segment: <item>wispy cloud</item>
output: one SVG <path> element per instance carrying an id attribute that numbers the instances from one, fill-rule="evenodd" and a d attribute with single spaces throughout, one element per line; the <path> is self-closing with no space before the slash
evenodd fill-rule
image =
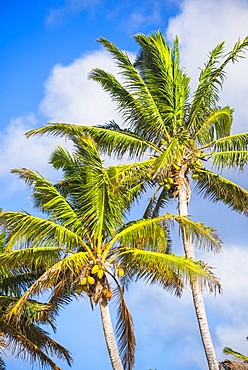
<path id="1" fill-rule="evenodd" d="M 135 32 L 139 32 L 141 28 L 149 26 L 153 28 L 160 27 L 165 24 L 164 17 L 169 9 L 173 4 L 178 6 L 178 1 L 172 0 L 167 1 L 161 0 L 145 0 L 135 4 L 123 1 L 121 6 L 121 4 L 112 11 L 112 15 L 116 14 L 117 12 L 126 8 L 125 13 L 125 18 L 121 18 L 120 27 L 125 27 L 125 30 L 129 33 Z"/>
<path id="2" fill-rule="evenodd" d="M 92 11 L 95 7 L 100 1 L 101 0 L 65 0 L 63 6 L 51 8 L 47 16 L 45 21 L 47 25 L 52 25 L 60 23 L 66 21 L 72 17 L 77 15 L 86 10 L 88 11 Z"/>

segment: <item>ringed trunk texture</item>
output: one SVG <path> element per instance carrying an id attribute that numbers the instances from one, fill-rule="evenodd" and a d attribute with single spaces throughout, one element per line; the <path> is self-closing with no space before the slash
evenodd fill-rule
<path id="1" fill-rule="evenodd" d="M 109 306 L 107 302 L 103 301 L 99 303 L 101 315 L 103 328 L 103 329 L 107 347 L 111 362 L 113 370 L 124 370 L 122 365 L 117 346 L 113 328 L 109 310 Z"/>
<path id="2" fill-rule="evenodd" d="M 191 290 L 200 332 L 202 341 L 208 364 L 210 370 L 218 370 L 219 368 L 208 324 L 202 292 L 199 282 L 195 281 L 191 281 Z M 179 184 L 178 202 L 179 214 L 181 216 L 188 216 L 188 204 L 190 197 L 190 189 L 187 177 L 185 176 L 186 167 L 182 166 L 180 171 L 178 180 Z M 182 231 L 182 236 L 185 254 L 186 258 L 190 258 L 195 261 L 195 255 L 193 245 L 191 239 Z"/>
<path id="3" fill-rule="evenodd" d="M 248 370 L 248 363 L 243 363 L 234 361 L 226 360 L 224 361 L 219 363 L 219 370 Z"/>

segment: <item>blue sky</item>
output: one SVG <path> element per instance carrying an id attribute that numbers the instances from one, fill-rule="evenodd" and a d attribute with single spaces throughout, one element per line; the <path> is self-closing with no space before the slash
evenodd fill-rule
<path id="1" fill-rule="evenodd" d="M 9 172 L 11 168 L 29 167 L 40 172 L 50 180 L 57 181 L 59 174 L 51 170 L 47 162 L 51 151 L 57 143 L 54 139 L 43 138 L 26 140 L 23 135 L 28 130 L 42 125 L 46 122 L 69 122 L 87 124 L 105 123 L 114 118 L 117 122 L 121 122 L 110 99 L 96 83 L 87 80 L 87 73 L 96 66 L 115 73 L 115 68 L 109 56 L 95 41 L 100 36 L 104 36 L 133 57 L 137 51 L 137 46 L 131 36 L 137 32 L 147 33 L 160 28 L 168 40 L 172 40 L 177 33 L 181 42 L 182 63 L 192 77 L 192 87 L 196 83 L 199 69 L 205 61 L 209 51 L 219 42 L 226 40 L 228 50 L 238 38 L 244 38 L 248 33 L 248 0 L 142 0 L 138 1 L 80 0 L 14 1 L 0 2 L 0 31 L 1 52 L 0 60 L 1 88 L 0 113 L 0 176 L 1 182 L 0 205 L 6 210 L 30 209 L 29 194 L 24 185 Z M 211 329 L 219 360 L 223 359 L 222 350 L 224 346 L 230 346 L 237 350 L 248 354 L 248 346 L 245 340 L 248 333 L 247 306 L 248 302 L 247 265 L 248 254 L 247 241 L 247 223 L 244 218 L 229 211 L 225 206 L 212 204 L 193 195 L 190 213 L 196 220 L 217 228 L 224 241 L 223 253 L 212 255 L 200 252 L 197 256 L 216 268 L 216 274 L 222 279 L 223 295 L 215 297 L 206 293 L 206 303 Z M 134 318 L 137 339 L 136 370 L 155 369 L 159 370 L 172 369 L 199 370 L 207 368 L 197 328 L 190 292 L 186 291 L 182 299 L 175 298 L 157 287 L 150 287 L 140 284 L 134 286 L 127 295 L 127 301 Z M 110 364 L 104 342 L 98 309 L 92 312 L 87 301 L 81 300 L 66 308 L 59 317 L 56 339 L 74 354 L 74 370 L 89 369 L 110 370 Z M 234 106 L 234 132 L 248 132 L 247 100 L 248 96 L 248 60 L 243 60 L 237 64 L 228 66 L 227 77 L 220 104 Z M 27 364 L 9 357 L 6 362 L 11 370 L 29 368 Z M 226 175 L 248 189 L 247 171 L 242 177 L 232 173 Z M 176 237 L 176 253 L 183 253 Z M 137 208 L 132 214 L 138 218 L 142 211 Z M 60 363 L 64 370 L 69 367 Z"/>

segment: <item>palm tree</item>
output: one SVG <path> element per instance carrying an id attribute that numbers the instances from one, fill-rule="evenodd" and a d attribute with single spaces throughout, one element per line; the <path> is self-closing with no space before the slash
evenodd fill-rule
<path id="1" fill-rule="evenodd" d="M 20 298 L 26 290 L 41 274 L 41 267 L 44 272 L 45 265 L 40 263 L 35 273 L 30 270 L 30 266 L 25 266 L 22 262 L 22 267 L 14 268 L 7 263 L 1 266 L 0 273 L 0 346 L 7 349 L 18 358 L 30 360 L 31 364 L 38 363 L 43 367 L 49 367 L 54 370 L 61 370 L 52 360 L 50 356 L 55 356 L 60 359 L 66 360 L 71 367 L 72 359 L 70 353 L 62 346 L 50 338 L 47 332 L 38 325 L 49 324 L 55 331 L 55 318 L 56 310 L 50 304 L 46 304 L 33 300 L 28 300 L 18 322 L 13 318 L 6 320 L 6 314 Z M 1 247 L 0 260 L 2 256 L 6 260 L 6 254 Z M 3 358 L 1 358 L 0 365 L 0 369 L 5 369 Z"/>
<path id="2" fill-rule="evenodd" d="M 175 222 L 193 238 L 212 248 L 219 248 L 219 240 L 214 230 L 193 222 L 186 217 L 165 215 L 154 218 L 143 219 L 125 224 L 123 220 L 126 211 L 142 188 L 142 183 L 134 184 L 135 166 L 124 165 L 105 168 L 93 140 L 87 136 L 73 139 L 75 150 L 72 155 L 60 146 L 52 153 L 51 162 L 54 167 L 63 171 L 64 178 L 54 186 L 39 174 L 25 168 L 13 171 L 31 187 L 34 207 L 47 215 L 47 219 L 41 218 L 22 212 L 3 212 L 0 216 L 0 223 L 7 237 L 7 253 L 0 255 L 0 267 L 4 265 L 19 268 L 26 264 L 36 266 L 41 260 L 48 266 L 44 272 L 27 290 L 22 297 L 9 311 L 7 315 L 8 319 L 18 318 L 22 313 L 27 300 L 47 290 L 51 290 L 50 304 L 56 309 L 62 306 L 75 296 L 88 296 L 92 306 L 99 303 L 105 337 L 113 369 L 133 369 L 135 342 L 131 317 L 124 300 L 123 284 L 128 284 L 130 278 L 143 278 L 152 283 L 158 283 L 163 287 L 180 295 L 185 282 L 197 279 L 202 286 L 206 285 L 211 289 L 219 288 L 219 283 L 204 264 L 171 254 L 167 254 L 167 229 L 170 223 Z M 111 298 L 113 292 L 118 301 L 117 322 L 118 347 L 117 347 L 110 318 L 108 302 Z M 11 252 L 14 247 L 18 249 Z"/>
<path id="3" fill-rule="evenodd" d="M 110 94 L 112 100 L 116 102 L 118 110 L 123 120 L 124 129 L 114 122 L 103 126 L 91 127 L 61 123 L 53 124 L 26 133 L 28 137 L 45 133 L 57 136 L 78 137 L 89 133 L 103 152 L 121 158 L 125 152 L 131 156 L 140 158 L 147 153 L 151 158 L 143 180 L 156 189 L 143 217 L 157 217 L 159 210 L 170 199 L 177 198 L 179 215 L 187 219 L 191 190 L 190 174 L 195 186 L 196 192 L 214 202 L 223 202 L 232 209 L 247 216 L 248 211 L 248 192 L 236 184 L 220 175 L 222 170 L 231 168 L 242 170 L 247 162 L 248 150 L 248 133 L 231 135 L 233 109 L 227 106 L 219 107 L 220 90 L 223 84 L 227 64 L 235 61 L 242 56 L 241 52 L 248 46 L 248 38 L 237 42 L 228 54 L 224 54 L 224 42 L 214 48 L 200 73 L 198 86 L 192 95 L 189 86 L 190 79 L 180 64 L 180 56 L 178 38 L 170 47 L 159 31 L 148 36 L 140 34 L 133 37 L 141 49 L 134 64 L 130 61 L 129 56 L 103 37 L 98 40 L 110 53 L 118 66 L 123 82 L 119 82 L 115 76 L 98 68 L 92 70 L 88 77 L 101 84 L 102 88 Z M 218 365 L 209 329 L 200 285 L 195 281 L 191 281 L 192 294 L 201 335 L 210 370 L 218 370 Z M 186 257 L 195 260 L 195 254 L 192 239 L 183 227 L 182 238 Z M 217 169 L 217 173 L 213 172 L 207 162 Z"/>

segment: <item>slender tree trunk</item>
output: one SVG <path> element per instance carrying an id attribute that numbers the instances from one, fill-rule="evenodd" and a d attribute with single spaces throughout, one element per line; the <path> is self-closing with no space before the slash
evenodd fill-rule
<path id="1" fill-rule="evenodd" d="M 120 358 L 117 346 L 113 328 L 109 310 L 109 306 L 107 302 L 100 302 L 99 307 L 100 305 L 100 309 L 101 315 L 103 328 L 106 342 L 113 370 L 123 370 L 123 367 Z"/>
<path id="2" fill-rule="evenodd" d="M 218 370 L 219 368 L 209 328 L 203 299 L 202 290 L 199 282 L 195 281 L 191 281 L 191 287 L 194 305 L 200 331 L 201 337 L 203 344 L 208 364 L 210 370 Z M 179 175 L 178 183 L 179 187 L 178 201 L 179 215 L 182 216 L 188 216 L 188 202 L 190 198 L 190 189 L 187 177 L 185 176 L 186 167 L 182 166 Z M 189 237 L 182 231 L 182 236 L 184 248 L 185 253 L 186 257 L 195 260 L 195 255 L 193 245 Z"/>

